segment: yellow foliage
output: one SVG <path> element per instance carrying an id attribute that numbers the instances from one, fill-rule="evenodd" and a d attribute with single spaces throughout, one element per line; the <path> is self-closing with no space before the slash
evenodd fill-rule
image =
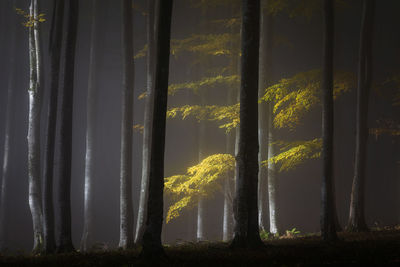
<path id="1" fill-rule="evenodd" d="M 233 75 L 227 76 L 217 75 L 219 76 L 211 77 L 207 77 L 202 79 L 198 81 L 175 84 L 173 84 L 169 85 L 168 90 L 169 95 L 173 95 L 179 91 L 180 90 L 184 89 L 188 89 L 192 90 L 197 93 L 200 89 L 210 87 L 222 86 L 231 87 L 236 87 L 238 86 L 240 82 L 240 77 L 237 75 Z"/>
<path id="2" fill-rule="evenodd" d="M 37 23 L 41 23 L 46 21 L 45 16 L 45 14 L 43 13 L 38 14 L 37 17 L 35 17 L 29 14 L 29 12 L 27 12 L 19 8 L 15 8 L 16 13 L 22 16 L 28 20 L 22 23 L 23 25 L 24 26 L 29 28 L 34 26 L 36 22 Z"/>
<path id="3" fill-rule="evenodd" d="M 263 166 L 267 166 L 269 161 L 270 162 L 281 165 L 279 171 L 287 171 L 293 169 L 306 160 L 319 158 L 321 154 L 322 144 L 322 138 L 318 138 L 308 141 L 301 141 L 285 143 L 286 142 L 278 142 L 277 145 L 281 146 L 280 151 L 282 152 L 267 160 L 262 162 Z"/>
<path id="4" fill-rule="evenodd" d="M 133 126 L 133 130 L 137 132 L 143 133 L 144 127 L 144 126 L 140 124 L 136 124 Z"/>
<path id="5" fill-rule="evenodd" d="M 290 78 L 281 79 L 278 83 L 267 88 L 264 95 L 261 100 L 273 102 L 274 106 L 273 111 L 275 115 L 274 122 L 274 126 L 278 128 L 288 128 L 293 131 L 301 122 L 301 120 L 306 113 L 312 108 L 320 103 L 321 81 L 321 72 L 319 69 L 299 73 Z M 343 93 L 348 91 L 355 86 L 355 78 L 353 74 L 348 72 L 339 71 L 334 74 L 334 82 L 333 95 L 335 99 Z"/>
<path id="6" fill-rule="evenodd" d="M 192 208 L 196 203 L 199 197 L 212 197 L 217 191 L 221 189 L 221 180 L 232 177 L 235 164 L 235 160 L 233 156 L 229 154 L 215 154 L 206 158 L 197 165 L 190 167 L 184 175 L 176 175 L 165 178 L 165 190 L 168 195 L 172 196 L 172 199 L 175 201 L 169 208 L 166 221 L 167 223 L 179 216 L 182 210 Z"/>
<path id="7" fill-rule="evenodd" d="M 240 107 L 239 103 L 233 105 L 229 106 L 223 106 L 211 105 L 207 106 L 193 105 L 192 106 L 188 105 L 172 108 L 167 111 L 167 118 L 174 118 L 180 115 L 184 119 L 190 116 L 195 117 L 199 121 L 204 120 L 224 122 L 222 121 L 226 121 L 218 127 L 224 129 L 228 132 L 232 129 L 237 127 L 240 121 L 239 115 Z"/>

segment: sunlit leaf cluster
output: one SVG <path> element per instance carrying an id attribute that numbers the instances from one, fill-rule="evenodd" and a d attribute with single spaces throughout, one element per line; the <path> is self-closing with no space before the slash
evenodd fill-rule
<path id="1" fill-rule="evenodd" d="M 275 115 L 274 120 L 274 126 L 277 128 L 287 128 L 291 130 L 295 129 L 295 127 L 301 124 L 301 120 L 307 112 L 320 103 L 321 81 L 321 70 L 310 70 L 312 71 L 302 72 L 297 74 L 292 77 L 282 79 L 277 83 L 267 88 L 263 97 L 262 100 L 274 103 L 273 111 Z M 336 98 L 343 93 L 348 91 L 355 86 L 355 78 L 352 73 L 339 71 L 334 74 L 334 98 Z"/>
<path id="2" fill-rule="evenodd" d="M 291 170 L 295 168 L 306 160 L 319 158 L 321 154 L 322 144 L 322 138 L 317 138 L 312 140 L 307 141 L 285 142 L 277 142 L 277 144 L 280 148 L 280 153 L 273 157 L 268 160 L 262 162 L 263 166 L 267 166 L 269 162 L 271 162 L 280 165 L 279 171 L 286 171 Z"/>
<path id="3" fill-rule="evenodd" d="M 180 215 L 183 209 L 190 209 L 195 205 L 199 197 L 211 197 L 223 187 L 221 181 L 228 178 L 232 178 L 232 174 L 235 166 L 235 160 L 233 156 L 229 154 L 215 154 L 206 158 L 198 164 L 189 168 L 185 175 L 176 175 L 165 178 L 165 192 L 171 196 L 174 202 L 169 208 L 166 221 L 167 223 Z"/>
<path id="4" fill-rule="evenodd" d="M 36 22 L 37 23 L 41 23 L 46 21 L 45 16 L 45 14 L 43 13 L 38 14 L 36 17 L 32 15 L 29 14 L 29 12 L 27 12 L 19 8 L 15 8 L 16 13 L 22 16 L 27 20 L 21 24 L 24 24 L 22 25 L 29 28 L 34 26 Z"/>
<path id="5" fill-rule="evenodd" d="M 383 135 L 396 136 L 400 136 L 400 123 L 399 123 L 394 120 L 390 118 L 384 118 L 386 119 L 381 119 L 377 120 L 377 127 L 369 129 L 369 134 L 374 135 L 376 139 L 380 136 Z"/>
<path id="6" fill-rule="evenodd" d="M 240 78 L 238 75 L 234 75 L 226 76 L 219 75 L 217 76 L 211 77 L 207 77 L 197 81 L 183 83 L 173 84 L 169 85 L 168 90 L 169 95 L 173 95 L 179 91 L 184 89 L 188 89 L 194 91 L 192 92 L 198 93 L 200 89 L 207 88 L 211 88 L 219 86 L 227 87 L 228 88 L 232 87 L 236 87 L 238 86 L 240 82 Z"/>
<path id="7" fill-rule="evenodd" d="M 186 119 L 188 117 L 193 117 L 200 121 L 205 120 L 223 122 L 219 127 L 220 128 L 226 129 L 227 132 L 231 130 L 237 126 L 240 122 L 239 117 L 240 106 L 238 102 L 237 104 L 224 106 L 212 105 L 200 106 L 202 105 L 185 105 L 180 107 L 176 107 L 172 108 L 167 111 L 167 118 L 175 118 L 179 115 L 182 119 Z"/>

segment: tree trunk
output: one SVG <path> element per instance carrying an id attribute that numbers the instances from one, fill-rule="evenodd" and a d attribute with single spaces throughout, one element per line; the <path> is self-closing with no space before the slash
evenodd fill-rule
<path id="1" fill-rule="evenodd" d="M 54 1 L 53 14 L 50 37 L 50 77 L 51 81 L 48 106 L 46 139 L 45 150 L 44 170 L 43 177 L 43 216 L 44 248 L 44 253 L 48 254 L 55 252 L 55 240 L 54 217 L 53 192 L 53 180 L 54 158 L 56 131 L 57 107 L 58 91 L 60 67 L 60 63 L 62 40 L 64 9 L 64 0 L 59 1 Z"/>
<path id="2" fill-rule="evenodd" d="M 166 115 L 168 91 L 169 58 L 170 52 L 170 44 L 171 22 L 173 0 L 164 0 L 159 2 L 158 18 L 157 23 L 157 38 L 156 55 L 157 61 L 155 69 L 155 86 L 153 110 L 153 116 L 151 142 L 150 171 L 149 179 L 148 204 L 146 226 L 143 238 L 143 255 L 149 258 L 162 256 L 164 252 L 161 242 L 161 236 L 163 217 L 163 199 L 164 177 L 164 162 Z"/>
<path id="3" fill-rule="evenodd" d="M 84 252 L 90 250 L 93 244 L 94 200 L 93 187 L 95 183 L 94 173 L 95 151 L 95 132 L 97 88 L 97 67 L 98 41 L 97 39 L 98 33 L 98 20 L 97 16 L 98 4 L 98 0 L 92 0 L 91 29 L 91 37 L 89 67 L 87 102 L 87 110 L 86 117 L 87 121 L 86 138 L 85 172 L 84 193 L 84 225 L 82 237 L 81 239 L 80 250 Z"/>
<path id="4" fill-rule="evenodd" d="M 155 36 L 154 31 L 155 22 L 154 18 L 155 8 L 155 0 L 148 0 L 148 14 L 146 23 L 147 29 L 147 41 L 148 45 L 147 60 L 147 96 L 145 100 L 144 122 L 143 139 L 142 164 L 142 173 L 140 191 L 140 195 L 137 221 L 136 228 L 135 243 L 140 244 L 142 243 L 143 234 L 145 226 L 145 222 L 147 207 L 148 184 L 149 174 L 149 169 L 151 145 L 151 131 L 152 111 L 153 107 L 152 105 L 154 97 L 154 56 Z"/>
<path id="5" fill-rule="evenodd" d="M 278 182 L 275 164 L 276 163 L 270 162 L 268 164 L 268 188 L 269 210 L 269 224 L 270 222 L 269 232 L 273 234 L 280 234 L 279 216 L 278 199 L 277 195 L 278 187 Z M 274 141 L 275 143 L 273 120 L 273 104 L 271 101 L 268 108 L 268 142 L 267 140 L 268 146 L 268 160 L 275 156 L 275 148 Z"/>
<path id="6" fill-rule="evenodd" d="M 259 218 L 259 226 L 260 230 L 267 231 L 269 228 L 268 212 L 269 214 L 268 197 L 268 168 L 261 167 L 261 162 L 268 159 L 268 116 L 270 112 L 268 109 L 268 103 L 264 102 L 260 102 L 258 111 L 259 117 L 259 144 L 260 148 L 259 155 L 259 164 L 260 168 L 258 176 Z M 266 89 L 271 83 L 271 64 L 273 37 L 273 23 L 272 15 L 270 15 L 266 9 L 266 2 L 264 2 L 261 15 L 260 44 L 259 86 L 258 97 L 261 98 L 264 94 Z"/>
<path id="7" fill-rule="evenodd" d="M 262 245 L 259 233 L 258 222 L 257 194 L 258 178 L 258 81 L 259 34 L 260 0 L 242 0 L 242 41 L 241 74 L 240 101 L 240 119 L 239 142 L 239 150 L 236 158 L 238 171 L 238 176 L 236 188 L 236 206 L 234 212 L 236 212 L 236 223 L 234 237 L 232 243 L 232 247 L 250 247 L 254 248 Z"/>
<path id="8" fill-rule="evenodd" d="M 324 0 L 324 39 L 323 62 L 322 98 L 322 148 L 323 170 L 321 188 L 322 195 L 321 216 L 321 234 L 324 241 L 333 241 L 337 239 L 335 220 L 334 214 L 335 210 L 334 194 L 333 185 L 334 181 L 333 176 L 333 135 L 334 131 L 333 118 L 333 61 L 334 35 L 334 13 L 333 0 Z"/>
<path id="9" fill-rule="evenodd" d="M 43 236 L 42 223 L 43 219 L 42 215 L 41 194 L 41 181 L 40 177 L 41 173 L 40 168 L 40 119 L 42 104 L 42 97 L 43 91 L 42 84 L 42 68 L 40 42 L 40 35 L 39 22 L 34 22 L 33 27 L 29 27 L 29 49 L 30 67 L 29 100 L 29 117 L 28 134 L 27 138 L 28 142 L 28 162 L 29 184 L 29 204 L 32 216 L 34 239 L 33 254 L 40 253 L 43 247 Z M 39 13 L 37 0 L 32 0 L 30 7 L 30 16 L 35 17 L 36 18 Z"/>
<path id="10" fill-rule="evenodd" d="M 67 16 L 67 22 L 65 48 L 64 72 L 64 82 L 60 92 L 61 93 L 60 126 L 59 156 L 58 175 L 59 179 L 58 184 L 58 210 L 57 214 L 59 217 L 57 221 L 59 222 L 57 252 L 70 252 L 74 250 L 71 237 L 71 202 L 70 198 L 71 184 L 71 168 L 72 146 L 72 130 L 73 108 L 73 92 L 74 78 L 75 56 L 78 20 L 78 13 L 79 9 L 78 0 L 70 0 Z"/>
<path id="11" fill-rule="evenodd" d="M 17 25 L 16 19 L 16 15 L 13 15 L 13 20 L 10 24 L 11 26 L 9 39 L 11 40 L 10 44 L 9 59 L 8 63 L 9 69 L 9 74 L 7 88 L 7 105 L 5 118 L 4 148 L 1 185 L 0 194 L 0 252 L 6 251 L 9 237 L 8 232 L 8 211 L 9 213 L 8 204 L 9 206 L 8 197 L 9 199 L 8 188 L 9 182 L 11 178 L 10 171 L 11 146 L 13 139 L 13 108 L 15 105 L 15 86 L 17 67 L 15 60 L 16 56 L 17 33 L 15 25 Z M 14 6 L 16 5 L 15 0 L 13 2 Z"/>
<path id="12" fill-rule="evenodd" d="M 359 62 L 358 71 L 357 98 L 356 142 L 355 153 L 355 167 L 352 187 L 350 209 L 350 213 L 347 230 L 357 232 L 368 231 L 364 213 L 365 209 L 365 187 L 366 165 L 367 152 L 368 130 L 368 102 L 372 79 L 372 47 L 374 18 L 375 0 L 364 0 L 363 13 L 360 40 Z"/>

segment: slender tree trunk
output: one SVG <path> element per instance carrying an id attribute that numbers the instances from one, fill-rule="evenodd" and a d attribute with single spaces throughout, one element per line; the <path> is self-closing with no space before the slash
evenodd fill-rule
<path id="1" fill-rule="evenodd" d="M 29 204 L 32 216 L 34 239 L 33 253 L 40 253 L 43 247 L 43 234 L 42 225 L 43 219 L 42 215 L 41 194 L 41 181 L 40 177 L 41 173 L 40 168 L 40 119 L 42 104 L 43 85 L 42 80 L 42 68 L 40 42 L 40 35 L 39 22 L 35 21 L 33 27 L 29 27 L 29 41 L 30 63 L 30 80 L 28 94 L 29 92 L 29 119 L 28 134 L 27 138 L 28 142 L 28 162 L 29 184 Z M 36 18 L 39 13 L 37 0 L 32 0 L 30 7 L 30 16 L 35 17 Z"/>
<path id="2" fill-rule="evenodd" d="M 369 231 L 365 220 L 365 188 L 366 166 L 367 152 L 368 130 L 368 106 L 369 94 L 371 86 L 372 76 L 372 47 L 374 18 L 375 0 L 364 0 L 363 13 L 360 40 L 359 62 L 358 71 L 357 100 L 356 140 L 355 155 L 355 167 L 352 187 L 350 209 L 350 213 L 347 230 L 356 232 Z"/>
<path id="3" fill-rule="evenodd" d="M 238 178 L 236 188 L 236 207 L 234 212 L 236 212 L 237 223 L 232 244 L 233 247 L 258 247 L 262 245 L 259 233 L 258 222 L 257 194 L 258 178 L 258 152 L 259 148 L 258 141 L 258 78 L 259 36 L 260 0 L 242 0 L 242 43 L 241 74 L 240 103 L 240 120 L 239 151 L 236 158 L 238 171 Z"/>
<path id="4" fill-rule="evenodd" d="M 71 233 L 71 168 L 72 146 L 73 97 L 74 79 L 75 55 L 77 32 L 79 6 L 77 0 L 70 0 L 67 16 L 67 24 L 65 45 L 64 76 L 64 83 L 61 89 L 60 129 L 59 156 L 58 175 L 59 179 L 58 186 L 58 196 L 57 200 L 58 204 L 57 211 L 59 225 L 58 230 L 59 231 L 57 249 L 58 252 L 69 252 L 74 250 L 72 242 Z"/>
<path id="5" fill-rule="evenodd" d="M 267 231 L 269 227 L 268 213 L 269 209 L 268 204 L 268 168 L 261 167 L 261 162 L 268 159 L 268 116 L 270 112 L 268 109 L 268 103 L 264 102 L 260 102 L 258 111 L 259 117 L 259 143 L 260 147 L 259 156 L 259 164 L 260 168 L 258 176 L 259 218 L 259 226 L 260 230 Z M 272 55 L 273 33 L 272 16 L 267 13 L 266 6 L 267 2 L 265 0 L 261 15 L 260 44 L 259 88 L 258 97 L 261 98 L 264 94 L 266 89 L 271 83 L 271 59 Z"/>
<path id="6" fill-rule="evenodd" d="M 84 225 L 82 237 L 81 239 L 80 250 L 84 252 L 90 250 L 93 244 L 94 200 L 93 187 L 95 183 L 94 170 L 95 158 L 95 133 L 97 86 L 97 67 L 97 55 L 98 51 L 97 44 L 98 19 L 97 15 L 98 5 L 98 0 L 92 0 L 91 37 L 89 67 L 88 89 L 87 98 L 87 110 L 86 117 L 87 121 L 86 138 L 85 172 L 84 193 Z"/>
<path id="7" fill-rule="evenodd" d="M 120 236 L 119 247 L 126 249 L 134 247 L 134 238 L 133 227 L 134 219 L 132 197 L 132 161 L 133 127 L 133 108 L 134 74 L 133 47 L 133 21 L 132 0 L 123 0 L 122 5 L 123 18 L 122 21 L 122 27 L 123 72 L 122 112 L 121 131 L 121 156 L 120 179 Z"/>
<path id="8" fill-rule="evenodd" d="M 269 229 L 270 233 L 275 234 L 280 234 L 281 229 L 279 223 L 279 210 L 277 193 L 278 189 L 278 182 L 276 168 L 274 162 L 268 162 L 268 182 L 269 216 L 269 221 L 270 225 Z M 268 112 L 268 160 L 275 156 L 275 148 L 274 141 L 275 143 L 273 120 L 273 103 L 269 103 Z"/>
<path id="9" fill-rule="evenodd" d="M 142 163 L 142 173 L 139 204 L 136 228 L 135 243 L 141 244 L 142 242 L 143 234 L 145 226 L 145 222 L 147 207 L 148 184 L 149 174 L 149 169 L 151 145 L 151 133 L 152 111 L 153 107 L 152 105 L 154 97 L 154 89 L 153 82 L 154 68 L 155 36 L 154 32 L 155 20 L 155 0 L 148 0 L 148 14 L 146 22 L 147 30 L 147 41 L 148 45 L 147 62 L 147 96 L 145 101 L 144 121 L 143 140 Z"/>
<path id="10" fill-rule="evenodd" d="M 143 255 L 149 258 L 162 256 L 164 252 L 161 242 L 161 236 L 163 217 L 163 199 L 164 177 L 164 161 L 165 141 L 166 117 L 168 90 L 169 59 L 170 49 L 171 21 L 173 0 L 164 0 L 159 2 L 158 18 L 157 23 L 157 35 L 156 55 L 157 61 L 155 69 L 155 85 L 153 113 L 150 165 L 148 205 L 146 226 L 143 238 Z"/>
<path id="11" fill-rule="evenodd" d="M 51 78 L 50 92 L 48 105 L 47 124 L 44 167 L 43 180 L 43 221 L 44 243 L 44 253 L 53 253 L 55 249 L 54 209 L 53 200 L 53 180 L 54 158 L 56 131 L 57 107 L 58 91 L 60 67 L 60 63 L 62 40 L 64 9 L 64 0 L 54 1 L 52 23 L 50 37 L 50 47 L 49 51 L 50 55 L 50 80 Z"/>
<path id="12" fill-rule="evenodd" d="M 0 198 L 0 253 L 7 249 L 9 237 L 8 232 L 8 215 L 9 211 L 8 207 L 9 203 L 8 200 L 9 196 L 8 192 L 9 190 L 8 186 L 11 178 L 10 171 L 11 146 L 13 139 L 12 135 L 13 133 L 13 108 L 15 105 L 15 85 L 17 66 L 15 59 L 17 56 L 16 51 L 17 37 L 17 33 L 15 25 L 17 25 L 16 16 L 13 14 L 13 20 L 11 24 L 10 35 L 9 37 L 11 41 L 9 44 L 10 46 L 8 66 L 9 66 L 9 72 L 7 88 L 7 105 L 5 117 L 4 149 L 1 181 Z M 14 6 L 16 1 L 13 1 Z"/>
<path id="13" fill-rule="evenodd" d="M 324 241 L 333 241 L 337 239 L 335 220 L 334 214 L 335 210 L 333 183 L 334 183 L 333 170 L 333 135 L 334 131 L 333 118 L 333 59 L 334 37 L 334 13 L 333 0 L 324 0 L 324 35 L 323 66 L 322 95 L 322 143 L 323 174 L 322 179 L 321 190 L 322 194 L 321 217 L 321 234 Z"/>

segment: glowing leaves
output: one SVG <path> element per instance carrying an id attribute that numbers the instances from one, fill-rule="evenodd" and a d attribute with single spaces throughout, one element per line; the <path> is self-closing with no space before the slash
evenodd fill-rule
<path id="1" fill-rule="evenodd" d="M 192 208 L 196 203 L 199 197 L 211 197 L 222 188 L 221 180 L 228 178 L 232 178 L 235 164 L 235 160 L 233 156 L 229 154 L 215 154 L 205 158 L 200 164 L 188 168 L 186 175 L 176 175 L 165 178 L 165 192 L 170 195 L 174 201 L 174 202 L 169 208 L 166 219 L 167 223 L 173 219 L 179 216 L 182 210 Z"/>
<path id="2" fill-rule="evenodd" d="M 281 79 L 278 83 L 266 89 L 265 93 L 261 100 L 274 103 L 273 111 L 275 115 L 274 124 L 276 128 L 288 128 L 293 131 L 301 122 L 301 120 L 307 112 L 320 103 L 321 74 L 321 70 L 311 70 L 311 71 L 299 73 L 290 78 Z M 348 72 L 339 71 L 335 73 L 334 80 L 334 98 L 336 98 L 343 93 L 348 91 L 355 86 L 355 78 L 353 74 Z"/>
<path id="3" fill-rule="evenodd" d="M 198 121 L 205 120 L 223 122 L 225 122 L 218 127 L 224 129 L 228 132 L 239 124 L 239 112 L 240 108 L 239 104 L 228 106 L 223 106 L 211 105 L 207 106 L 193 105 L 194 106 L 187 105 L 179 107 L 172 108 L 167 111 L 167 117 L 171 118 L 175 118 L 179 115 L 184 119 L 190 116 L 196 118 Z"/>
<path id="4" fill-rule="evenodd" d="M 280 151 L 282 152 L 266 161 L 261 162 L 266 167 L 269 161 L 280 165 L 279 171 L 287 171 L 293 169 L 305 161 L 309 159 L 315 159 L 320 157 L 321 153 L 322 146 L 322 142 L 321 138 L 317 138 L 309 141 L 301 141 L 285 143 L 286 142 L 278 142 L 277 145 L 281 146 Z"/>
<path id="5" fill-rule="evenodd" d="M 170 95 L 174 95 L 177 92 L 184 89 L 189 89 L 197 93 L 200 89 L 205 88 L 215 87 L 222 86 L 230 88 L 228 87 L 236 87 L 240 84 L 240 79 L 238 75 L 225 76 L 219 75 L 218 76 L 212 77 L 207 77 L 202 79 L 202 80 L 191 82 L 177 84 L 173 84 L 169 85 L 168 92 Z"/>
<path id="6" fill-rule="evenodd" d="M 39 14 L 35 17 L 29 14 L 29 12 L 27 12 L 19 8 L 15 8 L 16 13 L 19 15 L 23 16 L 27 21 L 26 21 L 22 23 L 23 25 L 24 26 L 29 28 L 35 26 L 35 23 L 41 23 L 46 21 L 44 12 Z"/>

